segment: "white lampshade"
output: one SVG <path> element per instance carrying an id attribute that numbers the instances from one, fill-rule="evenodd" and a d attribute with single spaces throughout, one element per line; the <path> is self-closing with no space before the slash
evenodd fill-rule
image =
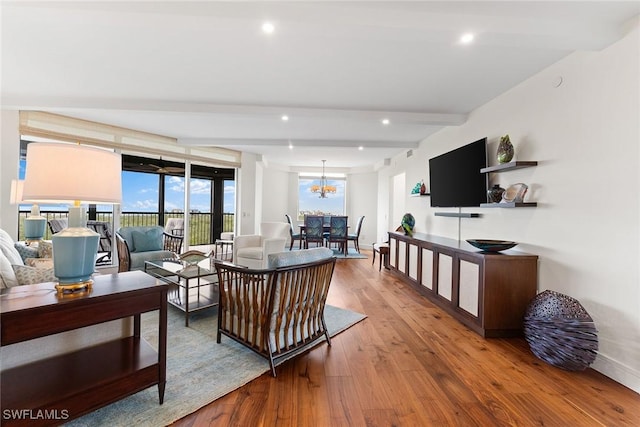
<path id="1" fill-rule="evenodd" d="M 33 242 L 42 240 L 45 233 L 46 223 L 46 219 L 40 215 L 39 206 L 33 203 L 30 215 L 25 218 L 23 227 L 26 244 Z M 22 202 L 27 202 L 30 200 L 25 200 L 23 196 L 23 189 L 24 181 L 13 179 L 11 185 L 10 204 L 19 204 Z"/>
<path id="2" fill-rule="evenodd" d="M 121 203 L 121 155 L 110 151 L 75 144 L 55 143 L 30 143 L 27 148 L 26 171 L 23 193 L 24 199 L 42 202 L 56 203 L 77 201 L 87 203 Z"/>
<path id="3" fill-rule="evenodd" d="M 32 143 L 27 146 L 26 169 L 23 198 L 32 201 L 55 203 L 73 202 L 74 206 L 69 209 L 68 227 L 52 236 L 54 269 L 54 275 L 58 278 L 57 291 L 62 292 L 90 289 L 100 235 L 86 227 L 86 218 L 84 209 L 80 207 L 80 203 L 121 203 L 121 155 L 109 151 L 74 144 L 54 143 Z"/>

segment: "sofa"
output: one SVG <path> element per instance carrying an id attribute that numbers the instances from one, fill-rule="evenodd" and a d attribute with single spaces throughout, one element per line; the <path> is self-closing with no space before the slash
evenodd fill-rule
<path id="1" fill-rule="evenodd" d="M 53 272 L 52 247 L 51 242 L 42 241 L 28 246 L 21 242 L 15 242 L 5 230 L 0 229 L 0 288 L 5 288 L 22 285 L 37 283 L 48 282 L 57 280 Z"/>
<path id="2" fill-rule="evenodd" d="M 166 233 L 162 226 L 137 226 L 133 227 L 120 227 L 116 233 L 116 242 L 118 251 L 119 267 L 119 272 L 134 270 L 144 270 L 145 261 L 158 261 L 164 259 L 172 259 L 177 257 L 181 250 L 183 240 L 183 236 L 178 236 Z"/>
<path id="3" fill-rule="evenodd" d="M 324 317 L 325 304 L 336 260 L 331 249 L 321 247 L 290 252 L 288 251 L 268 255 L 268 269 L 250 269 L 222 261 L 215 262 L 219 283 L 219 297 L 217 342 L 221 343 L 221 336 L 225 335 L 242 344 L 269 360 L 272 376 L 276 376 L 276 366 L 325 341 L 331 345 Z"/>

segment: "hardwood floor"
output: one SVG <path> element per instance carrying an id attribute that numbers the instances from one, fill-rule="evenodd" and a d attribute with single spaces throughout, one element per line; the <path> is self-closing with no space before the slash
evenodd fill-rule
<path id="1" fill-rule="evenodd" d="M 386 271 L 371 265 L 371 251 L 368 260 L 338 260 L 327 303 L 367 314 L 368 318 L 333 338 L 331 347 L 322 344 L 308 353 L 277 368 L 277 378 L 265 375 L 177 422 L 175 426 L 500 426 L 640 426 L 640 395 L 591 369 L 581 372 L 567 372 L 547 364 L 533 356 L 524 339 L 484 339 L 472 332 Z"/>

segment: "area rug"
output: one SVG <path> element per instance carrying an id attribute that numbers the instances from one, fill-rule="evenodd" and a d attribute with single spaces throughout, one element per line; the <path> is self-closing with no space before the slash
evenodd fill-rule
<path id="1" fill-rule="evenodd" d="M 353 248 L 348 248 L 348 253 L 345 255 L 341 250 L 332 248 L 333 253 L 336 258 L 341 259 L 366 259 L 368 258 L 366 254 L 359 253 Z M 293 251 L 300 250 L 296 247 L 291 249 Z"/>
<path id="2" fill-rule="evenodd" d="M 184 326 L 184 314 L 173 307 L 168 308 L 167 381 L 163 406 L 158 404 L 158 386 L 152 387 L 65 424 L 73 427 L 118 426 L 145 426 L 152 427 L 165 426 L 193 412 L 269 371 L 269 362 L 245 347 L 228 338 L 223 336 L 220 344 L 216 344 L 217 313 L 216 309 L 205 310 L 191 315 L 189 328 Z M 363 314 L 327 305 L 325 309 L 325 318 L 330 336 L 334 336 L 366 318 Z M 157 348 L 157 312 L 142 315 L 142 334 L 151 345 Z"/>
<path id="3" fill-rule="evenodd" d="M 334 256 L 339 259 L 341 258 L 348 259 L 366 259 L 367 255 L 360 253 L 359 253 L 354 249 L 349 247 L 348 252 L 346 255 L 341 251 L 337 249 L 332 249 L 334 253 Z"/>

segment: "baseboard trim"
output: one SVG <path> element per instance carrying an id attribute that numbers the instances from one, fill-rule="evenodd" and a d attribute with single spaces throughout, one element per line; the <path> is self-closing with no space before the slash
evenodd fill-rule
<path id="1" fill-rule="evenodd" d="M 639 371 L 605 355 L 599 353 L 591 367 L 595 370 L 636 392 L 640 394 L 640 371 Z"/>

